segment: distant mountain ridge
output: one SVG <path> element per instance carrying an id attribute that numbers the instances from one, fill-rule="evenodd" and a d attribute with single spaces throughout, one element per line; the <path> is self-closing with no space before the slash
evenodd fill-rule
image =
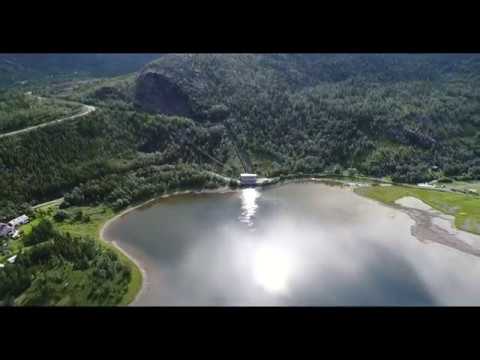
<path id="1" fill-rule="evenodd" d="M 99 77 L 108 77 L 120 75 L 136 71 L 149 62 L 154 60 L 161 56 L 161 54 L 6 54 L 0 54 L 0 86 L 9 86 L 14 85 L 20 82 L 36 80 L 46 80 L 52 77 L 59 76 L 66 76 L 79 75 Z"/>

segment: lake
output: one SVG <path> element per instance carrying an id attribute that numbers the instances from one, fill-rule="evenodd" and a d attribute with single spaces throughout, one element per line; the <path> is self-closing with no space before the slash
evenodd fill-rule
<path id="1" fill-rule="evenodd" d="M 146 272 L 145 286 L 134 305 L 202 306 L 207 305 L 232 306 L 313 306 L 480 305 L 480 258 L 434 242 L 421 242 L 411 235 L 411 228 L 414 222 L 406 213 L 359 196 L 350 188 L 314 183 L 294 183 L 259 189 L 249 188 L 226 193 L 178 195 L 162 199 L 121 216 L 105 229 L 105 237 L 115 242 L 138 261 Z"/>

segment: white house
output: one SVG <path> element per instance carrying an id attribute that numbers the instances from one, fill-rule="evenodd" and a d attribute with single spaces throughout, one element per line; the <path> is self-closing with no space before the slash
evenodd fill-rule
<path id="1" fill-rule="evenodd" d="M 256 185 L 257 179 L 257 175 L 255 174 L 251 174 L 243 173 L 245 174 L 240 174 L 240 181 L 241 185 Z"/>
<path id="2" fill-rule="evenodd" d="M 26 224 L 30 221 L 29 217 L 25 215 L 21 215 L 21 216 L 14 219 L 7 224 L 13 227 L 17 227 L 15 226 Z"/>
<path id="3" fill-rule="evenodd" d="M 17 257 L 17 255 L 14 255 L 10 257 L 6 260 L 11 264 L 13 264 L 15 261 Z"/>
<path id="4" fill-rule="evenodd" d="M 427 188 L 434 188 L 435 186 L 431 184 L 427 183 L 421 183 L 417 184 L 417 186 Z"/>

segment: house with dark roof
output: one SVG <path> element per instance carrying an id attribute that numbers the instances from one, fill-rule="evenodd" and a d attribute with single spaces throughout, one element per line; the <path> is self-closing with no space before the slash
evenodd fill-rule
<path id="1" fill-rule="evenodd" d="M 15 229 L 11 226 L 7 224 L 1 223 L 0 224 L 0 238 L 2 237 L 6 237 L 12 235 Z"/>

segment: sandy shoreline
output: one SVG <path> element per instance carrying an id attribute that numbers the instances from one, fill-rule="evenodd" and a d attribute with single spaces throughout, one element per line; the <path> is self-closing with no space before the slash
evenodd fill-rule
<path id="1" fill-rule="evenodd" d="M 410 197 L 405 197 L 395 202 L 402 207 L 402 211 L 406 213 L 416 222 L 412 229 L 412 234 L 421 241 L 429 241 L 438 243 L 475 256 L 480 256 L 480 236 L 461 230 L 455 226 L 455 217 L 441 212 L 429 206 L 429 205 L 418 199 Z"/>
<path id="2" fill-rule="evenodd" d="M 223 188 L 200 190 L 191 190 L 179 191 L 155 197 L 137 205 L 127 208 L 105 222 L 100 229 L 99 236 L 101 240 L 113 246 L 121 252 L 139 268 L 142 276 L 142 284 L 140 289 L 132 302 L 126 306 L 134 306 L 140 297 L 145 291 L 148 279 L 146 271 L 142 262 L 135 258 L 124 249 L 113 239 L 108 239 L 105 235 L 105 230 L 114 222 L 120 218 L 131 212 L 161 199 L 168 198 L 174 196 L 190 194 L 201 194 L 224 193 L 236 192 L 238 190 L 233 190 L 227 187 L 221 187 Z"/>
<path id="3" fill-rule="evenodd" d="M 365 198 L 383 205 L 400 211 L 408 215 L 414 222 L 411 228 L 411 234 L 419 241 L 425 243 L 437 243 L 474 256 L 480 257 L 480 236 L 457 228 L 454 221 L 454 216 L 446 214 L 434 209 L 419 199 L 412 197 L 406 197 L 396 200 L 395 204 L 389 205 L 379 201 L 366 197 Z"/>
<path id="4" fill-rule="evenodd" d="M 134 300 L 130 303 L 126 305 L 128 306 L 133 305 L 144 291 L 147 280 L 147 273 L 143 266 L 141 262 L 135 258 L 124 249 L 120 246 L 118 244 L 115 240 L 106 238 L 104 233 L 106 229 L 109 225 L 120 217 L 133 210 L 138 207 L 133 207 L 135 208 L 127 209 L 124 213 L 123 211 L 107 221 L 103 225 L 100 230 L 100 234 L 99 235 L 101 240 L 111 245 L 117 249 L 123 254 L 138 267 L 141 273 L 142 281 L 141 287 L 137 294 L 136 293 Z"/>

